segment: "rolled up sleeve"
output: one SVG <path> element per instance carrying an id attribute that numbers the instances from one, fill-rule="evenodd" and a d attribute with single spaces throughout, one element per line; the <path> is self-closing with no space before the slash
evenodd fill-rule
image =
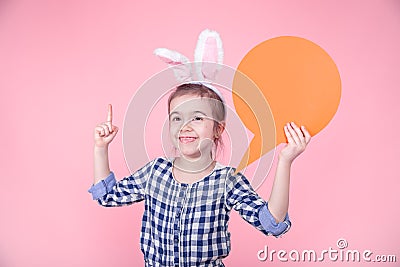
<path id="1" fill-rule="evenodd" d="M 291 223 L 288 214 L 286 214 L 284 221 L 277 223 L 275 219 L 271 213 L 268 208 L 268 203 L 267 203 L 260 209 L 259 214 L 259 219 L 263 228 L 269 234 L 267 235 L 272 235 L 276 237 L 280 237 L 284 234 L 290 229 L 291 225 Z"/>
<path id="2" fill-rule="evenodd" d="M 109 172 L 111 173 L 104 179 L 100 181 L 94 185 L 92 185 L 88 191 L 88 192 L 92 194 L 93 200 L 97 200 L 107 194 L 112 190 L 116 183 L 116 181 L 115 176 L 113 172 Z"/>

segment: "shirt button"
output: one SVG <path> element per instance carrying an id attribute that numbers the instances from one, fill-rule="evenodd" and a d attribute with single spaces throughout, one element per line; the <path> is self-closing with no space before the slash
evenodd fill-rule
<path id="1" fill-rule="evenodd" d="M 180 212 L 179 211 L 176 213 L 176 217 L 179 217 L 180 216 Z"/>
<path id="2" fill-rule="evenodd" d="M 179 240 L 176 236 L 174 239 L 175 243 L 178 243 L 179 241 Z"/>

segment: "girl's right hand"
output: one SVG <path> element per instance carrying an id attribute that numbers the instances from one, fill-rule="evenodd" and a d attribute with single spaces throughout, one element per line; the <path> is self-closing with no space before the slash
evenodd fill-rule
<path id="1" fill-rule="evenodd" d="M 116 135 L 118 131 L 118 127 L 112 125 L 112 106 L 110 103 L 108 106 L 108 110 L 107 121 L 97 125 L 95 128 L 94 134 L 95 146 L 98 147 L 107 147 L 112 140 L 113 140 Z"/>

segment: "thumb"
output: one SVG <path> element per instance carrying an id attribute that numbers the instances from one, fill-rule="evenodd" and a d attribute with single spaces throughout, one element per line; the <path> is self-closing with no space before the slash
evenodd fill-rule
<path id="1" fill-rule="evenodd" d="M 112 126 L 112 133 L 115 134 L 118 132 L 119 128 L 116 126 Z"/>
<path id="2" fill-rule="evenodd" d="M 112 129 L 112 133 L 111 131 L 109 136 L 111 137 L 111 140 L 114 139 L 114 138 L 116 135 L 119 129 L 117 128 L 119 127 L 113 126 Z"/>

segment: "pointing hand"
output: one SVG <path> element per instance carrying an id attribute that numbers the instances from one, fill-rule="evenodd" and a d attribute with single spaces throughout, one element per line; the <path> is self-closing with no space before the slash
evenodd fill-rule
<path id="1" fill-rule="evenodd" d="M 104 147 L 108 146 L 111 141 L 113 140 L 116 135 L 118 131 L 118 127 L 112 125 L 112 105 L 110 104 L 109 103 L 108 108 L 107 121 L 102 123 L 98 124 L 95 128 L 94 134 L 95 146 L 100 147 Z"/>

